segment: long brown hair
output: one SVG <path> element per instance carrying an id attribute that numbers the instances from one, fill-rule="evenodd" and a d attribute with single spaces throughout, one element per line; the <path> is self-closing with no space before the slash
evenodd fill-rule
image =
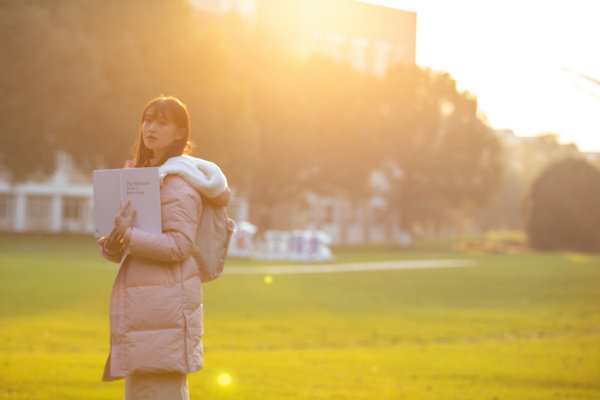
<path id="1" fill-rule="evenodd" d="M 189 113 L 185 104 L 175 97 L 171 96 L 160 96 L 153 99 L 145 106 L 141 116 L 139 132 L 138 138 L 131 150 L 135 167 L 149 167 L 153 152 L 144 145 L 142 127 L 147 114 L 163 117 L 175 123 L 176 126 L 184 131 L 182 138 L 175 141 L 162 158 L 158 161 L 157 165 L 161 165 L 169 158 L 182 155 L 191 152 L 192 144 L 190 141 L 190 122 Z"/>

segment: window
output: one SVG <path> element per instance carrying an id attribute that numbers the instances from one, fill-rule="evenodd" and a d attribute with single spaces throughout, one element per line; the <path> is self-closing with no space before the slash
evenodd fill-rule
<path id="1" fill-rule="evenodd" d="M 376 42 L 374 49 L 373 72 L 377 75 L 385 75 L 386 70 L 390 63 L 390 51 L 392 46 L 386 42 Z"/>
<path id="2" fill-rule="evenodd" d="M 46 196 L 32 196 L 27 199 L 27 213 L 28 217 L 35 219 L 44 219 L 50 217 L 50 204 L 51 198 Z"/>
<path id="3" fill-rule="evenodd" d="M 12 196 L 8 195 L 0 195 L 0 219 L 4 220 L 7 219 L 11 218 L 12 214 L 13 214 L 14 200 Z"/>
<path id="4" fill-rule="evenodd" d="M 312 31 L 311 33 L 310 48 L 310 52 L 319 54 L 320 53 L 324 53 L 325 51 L 323 47 L 323 34 L 319 31 Z"/>
<path id="5" fill-rule="evenodd" d="M 333 33 L 327 34 L 327 37 L 329 54 L 335 61 L 340 62 L 344 61 L 345 55 L 344 53 L 345 49 L 346 38 L 342 35 Z"/>
<path id="6" fill-rule="evenodd" d="M 397 63 L 398 62 L 406 62 L 411 61 L 408 59 L 408 55 L 407 48 L 403 45 L 397 45 L 395 51 L 395 56 L 393 62 Z"/>
<path id="7" fill-rule="evenodd" d="M 63 219 L 79 219 L 82 214 L 81 210 L 82 208 L 82 203 L 81 199 L 75 198 L 71 198 L 67 197 L 63 199 Z"/>
<path id="8" fill-rule="evenodd" d="M 352 225 L 357 223 L 360 222 L 361 212 L 360 208 L 356 205 L 351 203 L 350 207 L 348 207 L 346 215 L 346 220 L 348 224 Z"/>
<path id="9" fill-rule="evenodd" d="M 327 204 L 329 205 L 325 205 L 323 212 L 323 222 L 328 225 L 333 224 L 335 219 L 335 208 L 333 204 Z"/>
<path id="10" fill-rule="evenodd" d="M 48 196 L 30 196 L 26 198 L 27 208 L 26 206 L 27 213 L 26 222 L 28 230 L 35 231 L 46 231 L 51 229 L 51 212 L 52 198 Z"/>
<path id="11" fill-rule="evenodd" d="M 357 70 L 362 72 L 366 72 L 368 67 L 367 52 L 369 44 L 368 40 L 361 38 L 353 38 L 351 46 L 351 53 L 352 51 L 351 60 L 352 66 Z"/>
<path id="12" fill-rule="evenodd" d="M 10 195 L 0 195 L 0 227 L 3 229 L 10 229 L 13 225 L 15 209 L 15 200 L 14 196 Z"/>
<path id="13" fill-rule="evenodd" d="M 380 207 L 373 207 L 371 211 L 373 225 L 381 226 L 385 225 L 387 219 L 386 210 Z"/>

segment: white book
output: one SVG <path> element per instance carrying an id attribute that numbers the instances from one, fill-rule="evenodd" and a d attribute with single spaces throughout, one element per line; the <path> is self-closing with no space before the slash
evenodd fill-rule
<path id="1" fill-rule="evenodd" d="M 153 233 L 158 234 L 162 233 L 159 175 L 159 169 L 157 167 L 145 168 L 107 169 L 93 171 L 93 187 L 95 226 L 95 237 L 108 236 L 114 227 L 114 218 L 118 210 L 119 201 L 123 206 L 130 200 L 130 205 L 128 211 L 136 210 L 136 216 L 133 222 L 134 227 Z"/>

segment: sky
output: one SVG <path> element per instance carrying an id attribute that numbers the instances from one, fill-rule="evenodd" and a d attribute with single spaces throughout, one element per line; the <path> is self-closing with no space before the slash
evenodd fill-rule
<path id="1" fill-rule="evenodd" d="M 459 89 L 468 91 L 478 98 L 480 109 L 493 129 L 510 129 L 520 136 L 532 136 L 542 133 L 558 133 L 562 143 L 575 142 L 581 151 L 600 151 L 600 87 L 581 77 L 583 73 L 600 81 L 600 1 L 592 0 L 360 0 L 368 2 L 417 12 L 417 30 L 416 61 L 418 65 L 448 72 L 455 78 Z"/>

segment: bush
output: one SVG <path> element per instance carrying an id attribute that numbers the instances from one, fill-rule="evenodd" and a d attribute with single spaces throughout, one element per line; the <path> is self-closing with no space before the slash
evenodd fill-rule
<path id="1" fill-rule="evenodd" d="M 456 245 L 456 249 L 460 251 L 496 253 L 507 254 L 517 254 L 528 250 L 526 237 L 524 233 L 520 231 L 491 231 L 482 236 L 470 237 L 462 238 Z"/>
<path id="2" fill-rule="evenodd" d="M 585 160 L 569 158 L 557 162 L 546 168 L 533 182 L 525 202 L 524 212 L 525 226 L 530 245 L 535 249 L 540 250 L 600 251 L 600 171 Z"/>

